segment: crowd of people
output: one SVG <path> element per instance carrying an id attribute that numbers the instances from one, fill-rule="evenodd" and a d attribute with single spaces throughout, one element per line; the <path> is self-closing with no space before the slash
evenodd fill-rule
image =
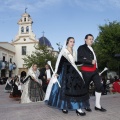
<path id="1" fill-rule="evenodd" d="M 115 92 L 120 93 L 120 80 L 116 75 L 113 79 L 112 77 L 111 79 L 106 81 L 105 87 L 106 91 L 107 91 L 112 94 L 117 93 Z M 104 85 L 104 84 L 103 83 L 103 85 Z"/>
<path id="2" fill-rule="evenodd" d="M 21 96 L 21 89 L 19 88 L 21 85 L 21 83 L 19 77 L 17 75 L 13 77 L 9 77 L 6 82 L 5 86 L 5 90 L 4 91 L 8 93 L 10 93 L 9 96 L 11 98 L 20 98 Z"/>
<path id="3" fill-rule="evenodd" d="M 93 108 L 97 111 L 104 112 L 108 111 L 106 109 L 102 107 L 100 101 L 101 95 L 105 90 L 104 82 L 102 85 L 101 78 L 101 77 L 98 71 L 97 59 L 94 51 L 92 47 L 93 41 L 94 38 L 92 34 L 87 34 L 85 37 L 85 44 L 78 47 L 77 54 L 73 48 L 75 43 L 75 39 L 73 37 L 69 37 L 65 42 L 59 55 L 56 62 L 55 68 L 54 72 L 50 63 L 46 64 L 45 67 L 39 70 L 38 69 L 37 63 L 33 63 L 31 67 L 30 67 L 26 76 L 17 76 L 8 78 L 6 82 L 5 89 L 6 92 L 10 92 L 10 97 L 13 98 L 19 97 L 20 99 L 20 103 L 27 103 L 34 102 L 43 101 L 48 105 L 62 110 L 63 113 L 67 114 L 69 110 L 75 110 L 77 115 L 84 116 L 87 114 L 83 111 L 85 110 L 89 112 L 93 111 L 92 110 L 90 106 L 89 98 L 90 98 L 89 94 L 89 90 L 90 86 L 94 86 L 94 94 L 96 99 L 95 102 L 95 108 Z M 116 83 L 114 82 L 112 87 L 114 88 Z M 120 81 L 117 81 L 118 83 L 120 85 Z M 80 66 L 80 69 L 78 69 L 78 66 Z M 118 85 L 117 87 L 116 91 L 117 90 L 118 90 Z M 95 84 L 91 84 L 91 83 L 91 82 Z M 120 91 L 117 91 L 115 92 L 120 92 Z"/>
<path id="4" fill-rule="evenodd" d="M 33 64 L 29 70 L 28 71 L 27 75 L 25 74 L 21 75 L 23 76 L 16 75 L 13 77 L 3 77 L 0 79 L 0 83 L 1 85 L 5 84 L 5 88 L 4 92 L 9 93 L 10 93 L 9 96 L 11 98 L 18 99 L 18 98 L 20 99 L 20 103 L 27 103 L 32 102 L 43 101 L 44 99 L 45 93 L 48 85 L 53 73 L 52 72 L 49 65 L 47 63 L 43 69 L 42 67 L 39 71 L 37 65 L 38 64 Z"/>

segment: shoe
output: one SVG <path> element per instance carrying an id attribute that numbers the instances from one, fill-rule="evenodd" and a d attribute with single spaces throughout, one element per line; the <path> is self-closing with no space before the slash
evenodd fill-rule
<path id="1" fill-rule="evenodd" d="M 86 111 L 91 112 L 92 112 L 91 108 L 85 108 Z"/>
<path id="2" fill-rule="evenodd" d="M 80 115 L 81 116 L 85 116 L 87 114 L 84 112 L 80 112 L 76 110 L 76 114 L 79 116 Z"/>
<path id="3" fill-rule="evenodd" d="M 101 107 L 102 108 L 97 108 L 95 105 L 95 110 L 97 110 L 102 112 L 106 112 L 107 110 Z"/>
<path id="4" fill-rule="evenodd" d="M 62 112 L 66 114 L 68 113 L 68 110 L 66 110 L 62 109 Z"/>

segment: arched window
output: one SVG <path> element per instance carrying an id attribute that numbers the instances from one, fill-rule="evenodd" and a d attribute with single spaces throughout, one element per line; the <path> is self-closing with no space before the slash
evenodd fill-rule
<path id="1" fill-rule="evenodd" d="M 21 27 L 21 33 L 25 32 L 24 31 L 24 27 Z"/>
<path id="2" fill-rule="evenodd" d="M 27 26 L 26 28 L 26 32 L 29 32 L 29 27 Z"/>
<path id="3" fill-rule="evenodd" d="M 10 58 L 10 63 L 12 63 L 12 58 Z"/>
<path id="4" fill-rule="evenodd" d="M 24 18 L 25 23 L 26 22 L 26 18 Z"/>
<path id="5" fill-rule="evenodd" d="M 3 56 L 3 62 L 5 62 L 5 56 Z"/>

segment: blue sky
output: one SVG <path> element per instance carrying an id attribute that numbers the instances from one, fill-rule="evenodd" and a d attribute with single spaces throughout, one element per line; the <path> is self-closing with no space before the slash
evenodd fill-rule
<path id="1" fill-rule="evenodd" d="M 66 39 L 71 36 L 75 38 L 75 49 L 77 49 L 79 45 L 83 44 L 84 42 L 84 36 L 89 33 L 93 34 L 95 38 L 96 38 L 99 33 L 99 29 L 98 27 L 99 25 L 103 25 L 109 21 L 113 21 L 115 20 L 120 21 L 120 0 L 0 0 L 0 41 L 4 41 L 9 42 L 15 37 L 18 31 L 18 27 L 17 23 L 21 16 L 24 12 L 26 6 L 28 8 L 27 11 L 31 16 L 34 23 L 33 24 L 33 31 L 36 35 L 37 39 L 41 37 L 42 35 L 42 31 L 45 31 L 45 37 L 46 37 L 50 40 L 52 45 L 55 50 L 57 50 L 57 46 L 56 43 L 60 42 L 62 45 Z"/>

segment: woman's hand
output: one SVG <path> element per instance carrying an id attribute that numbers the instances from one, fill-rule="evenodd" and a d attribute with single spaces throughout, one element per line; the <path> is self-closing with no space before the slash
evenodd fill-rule
<path id="1" fill-rule="evenodd" d="M 39 83 L 42 87 L 42 80 L 39 80 Z"/>
<path id="2" fill-rule="evenodd" d="M 54 77 L 58 77 L 60 75 L 56 74 L 55 73 Z"/>
<path id="3" fill-rule="evenodd" d="M 43 76 L 44 79 L 47 77 Z"/>
<path id="4" fill-rule="evenodd" d="M 32 79 L 36 82 L 38 82 L 33 76 Z"/>

